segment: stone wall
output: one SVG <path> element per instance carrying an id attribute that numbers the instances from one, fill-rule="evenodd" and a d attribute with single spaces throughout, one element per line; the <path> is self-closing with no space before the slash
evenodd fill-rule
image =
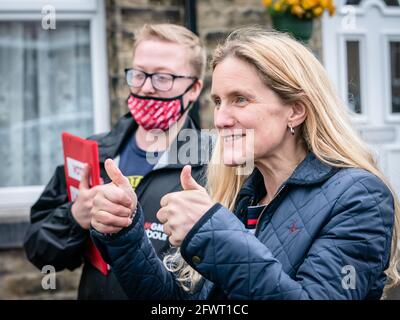
<path id="1" fill-rule="evenodd" d="M 60 272 L 56 274 L 55 290 L 45 290 L 42 286 L 42 279 L 46 274 L 37 269 L 28 262 L 22 249 L 4 249 L 0 251 L 0 300 L 5 299 L 19 300 L 24 299 L 76 299 L 77 295 L 77 291 L 81 270 L 79 269 L 73 272 L 67 271 Z"/>

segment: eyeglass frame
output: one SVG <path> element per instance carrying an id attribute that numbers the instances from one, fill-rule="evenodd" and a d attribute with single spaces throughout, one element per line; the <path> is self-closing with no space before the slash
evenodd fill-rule
<path id="1" fill-rule="evenodd" d="M 133 68 L 125 68 L 125 80 L 129 87 L 137 88 L 141 88 L 145 83 L 149 77 L 152 85 L 155 90 L 165 92 L 172 90 L 175 80 L 176 79 L 183 78 L 196 80 L 192 83 L 195 83 L 198 79 L 197 77 L 193 76 L 186 76 L 171 74 L 172 73 L 160 72 L 150 73 L 140 70 Z M 159 90 L 161 89 L 155 87 L 153 81 L 153 76 L 156 75 L 161 75 L 167 75 L 172 77 L 172 83 L 170 88 L 166 90 Z M 144 74 L 145 76 L 143 83 L 139 86 L 136 87 L 134 86 L 129 85 L 127 77 L 129 71 L 132 71 L 130 70 L 138 71 Z"/>

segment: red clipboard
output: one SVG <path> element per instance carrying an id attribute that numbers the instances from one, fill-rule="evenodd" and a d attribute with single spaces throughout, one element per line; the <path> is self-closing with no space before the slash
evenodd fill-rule
<path id="1" fill-rule="evenodd" d="M 100 185 L 100 172 L 98 150 L 98 145 L 96 141 L 83 139 L 79 137 L 63 131 L 62 136 L 62 140 L 64 156 L 64 167 L 67 190 L 69 201 L 74 201 L 78 193 L 81 179 L 81 175 L 85 164 L 89 165 L 90 169 L 90 187 Z M 89 238 L 85 252 L 85 256 L 93 266 L 105 275 L 108 275 L 108 264 L 103 260 L 99 251 L 95 246 L 92 240 Z"/>
<path id="2" fill-rule="evenodd" d="M 74 201 L 78 192 L 81 179 L 81 175 L 85 164 L 90 165 L 90 186 L 92 187 L 100 184 L 100 174 L 98 150 L 98 145 L 96 141 L 88 140 L 84 139 L 66 132 L 62 132 L 62 139 L 64 155 L 64 166 L 66 181 L 68 189 L 68 193 L 69 201 Z"/>

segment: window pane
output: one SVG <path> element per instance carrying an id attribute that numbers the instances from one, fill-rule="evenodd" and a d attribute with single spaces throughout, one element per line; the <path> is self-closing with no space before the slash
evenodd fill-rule
<path id="1" fill-rule="evenodd" d="M 382 0 L 385 4 L 387 6 L 399 6 L 399 0 Z M 346 3 L 346 5 L 360 5 L 362 1 L 363 0 L 348 0 L 344 3 Z"/>
<path id="2" fill-rule="evenodd" d="M 93 130 L 89 22 L 57 22 L 56 29 L 43 30 L 40 21 L 36 22 L 0 22 L 0 163 L 0 187 L 39 185 L 46 184 L 57 165 L 63 163 L 61 144 L 61 132 L 66 131 L 82 136 L 88 136 Z"/>
<path id="3" fill-rule="evenodd" d="M 386 5 L 389 6 L 399 6 L 399 0 L 383 0 Z"/>
<path id="4" fill-rule="evenodd" d="M 400 113 L 400 41 L 395 42 L 390 42 L 390 59 L 391 81 L 391 91 L 392 113 Z"/>
<path id="5" fill-rule="evenodd" d="M 347 0 L 346 3 L 346 5 L 360 5 L 361 1 L 362 0 Z"/>
<path id="6" fill-rule="evenodd" d="M 347 63 L 347 81 L 348 85 L 347 89 L 348 97 L 348 104 L 351 110 L 357 113 L 361 113 L 362 111 L 361 99 L 360 68 L 359 41 L 346 41 Z"/>

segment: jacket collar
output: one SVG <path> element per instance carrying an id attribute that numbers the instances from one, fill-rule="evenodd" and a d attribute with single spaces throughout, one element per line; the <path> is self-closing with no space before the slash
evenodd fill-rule
<path id="1" fill-rule="evenodd" d="M 295 169 L 292 174 L 284 183 L 284 185 L 311 185 L 320 183 L 327 180 L 337 172 L 338 168 L 333 167 L 323 163 L 311 152 L 309 152 L 303 161 Z M 250 195 L 254 195 L 258 198 L 260 196 L 265 195 L 265 187 L 262 174 L 256 167 L 251 175 L 245 181 L 241 190 L 239 193 L 240 196 Z"/>
<path id="2" fill-rule="evenodd" d="M 129 112 L 119 119 L 115 126 L 111 130 L 110 132 L 103 136 L 98 140 L 99 150 L 99 161 L 104 163 L 107 158 L 115 158 L 118 154 L 122 145 L 132 136 L 138 127 L 138 125 Z M 190 164 L 193 166 L 199 166 L 205 164 L 209 159 L 211 149 L 207 149 L 211 144 L 204 140 L 210 139 L 209 135 L 202 134 L 198 127 L 188 115 L 181 130 L 186 129 L 192 129 L 196 132 L 197 146 L 196 150 L 200 153 L 197 157 L 198 161 Z M 155 167 L 157 169 L 166 167 L 171 168 L 175 167 L 180 168 L 185 165 L 179 162 L 179 158 L 171 150 L 178 150 L 175 153 L 179 154 L 180 148 L 185 145 L 185 141 L 180 141 L 176 138 L 168 149 L 159 160 Z M 202 147 L 206 147 L 206 150 L 201 150 Z M 176 164 L 175 158 L 178 158 L 178 162 Z"/>
<path id="3" fill-rule="evenodd" d="M 100 162 L 104 162 L 108 158 L 115 158 L 119 151 L 121 146 L 136 130 L 138 126 L 129 112 L 121 118 L 117 121 L 116 125 L 112 128 L 110 132 L 103 136 L 98 140 L 99 152 L 99 158 Z"/>
<path id="4" fill-rule="evenodd" d="M 317 184 L 321 182 L 325 181 L 335 174 L 338 170 L 338 168 L 330 166 L 324 163 L 315 156 L 314 153 L 310 152 L 303 161 L 299 164 L 290 177 L 287 181 L 288 184 L 303 185 L 308 185 Z"/>

